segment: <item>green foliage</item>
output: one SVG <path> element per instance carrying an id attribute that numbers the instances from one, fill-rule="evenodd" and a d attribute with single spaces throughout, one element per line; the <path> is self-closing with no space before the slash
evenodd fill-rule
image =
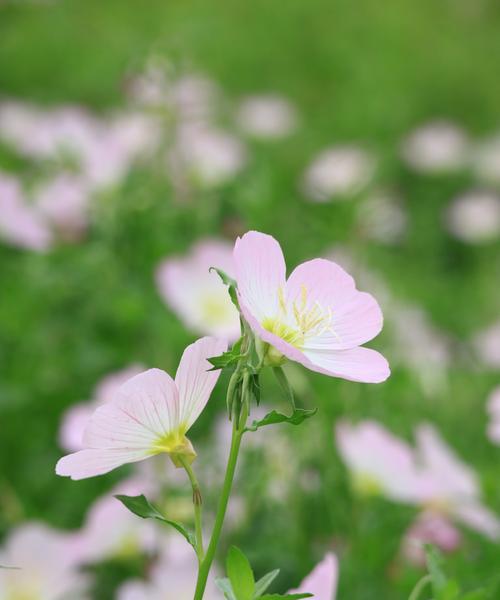
<path id="1" fill-rule="evenodd" d="M 223 270 L 218 268 L 214 266 L 210 269 L 216 271 L 219 276 L 224 284 L 228 287 L 228 292 L 233 303 L 239 311 L 239 304 L 237 292 L 237 284 L 235 280 L 227 275 Z"/>
<path id="2" fill-rule="evenodd" d="M 188 542 L 192 547 L 196 549 L 196 540 L 194 534 L 187 529 L 181 524 L 173 520 L 166 518 L 158 509 L 154 507 L 144 495 L 135 496 L 119 495 L 114 496 L 130 511 L 134 514 L 144 519 L 155 519 L 176 529 Z"/>
<path id="3" fill-rule="evenodd" d="M 245 355 L 241 353 L 241 348 L 243 340 L 243 336 L 227 351 L 220 355 L 215 357 L 208 358 L 208 360 L 213 366 L 212 370 L 217 370 L 222 369 L 233 366 L 242 358 L 244 358 Z"/>
<path id="4" fill-rule="evenodd" d="M 269 413 L 262 419 L 258 421 L 254 420 L 251 425 L 247 427 L 247 431 L 255 431 L 262 427 L 282 423 L 288 423 L 294 425 L 298 425 L 312 417 L 317 413 L 317 409 L 295 409 L 290 416 L 285 415 L 274 410 Z"/>

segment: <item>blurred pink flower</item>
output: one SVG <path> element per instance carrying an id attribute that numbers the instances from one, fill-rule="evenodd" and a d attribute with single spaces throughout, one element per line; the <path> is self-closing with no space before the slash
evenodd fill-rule
<path id="1" fill-rule="evenodd" d="M 363 495 L 382 495 L 392 500 L 406 503 L 417 504 L 422 501 L 425 492 L 424 481 L 413 450 L 406 442 L 394 436 L 382 426 L 374 421 L 366 421 L 353 425 L 345 421 L 340 421 L 335 428 L 335 439 L 339 451 L 350 472 L 354 490 Z"/>
<path id="2" fill-rule="evenodd" d="M 148 581 L 138 580 L 138 579 L 127 582 L 118 590 L 117 600 L 192 600 L 197 577 L 197 564 L 195 555 L 183 539 L 169 536 L 161 549 L 159 559 L 151 570 Z M 222 594 L 215 588 L 214 579 L 216 573 L 211 573 L 204 596 L 208 600 L 219 600 Z"/>
<path id="3" fill-rule="evenodd" d="M 455 199 L 448 207 L 445 216 L 447 229 L 454 236 L 464 242 L 474 244 L 487 243 L 500 237 L 500 198 L 496 193 L 480 190 L 467 192 Z"/>
<path id="4" fill-rule="evenodd" d="M 500 540 L 500 519 L 481 502 L 479 481 L 474 471 L 468 466 L 462 462 L 440 436 L 436 429 L 427 423 L 418 427 L 416 432 L 418 457 L 425 476 L 427 488 L 424 495 L 424 504 L 431 507 L 442 514 L 462 523 L 493 540 Z"/>
<path id="5" fill-rule="evenodd" d="M 311 593 L 316 600 L 335 600 L 338 578 L 338 560 L 334 554 L 328 553 L 325 557 L 302 582 L 299 587 L 288 592 L 290 594 Z"/>
<path id="6" fill-rule="evenodd" d="M 227 342 L 207 337 L 199 340 L 186 348 L 180 362 L 175 381 L 165 372 L 158 369 L 151 369 L 134 377 L 121 386 L 112 401 L 97 408 L 85 429 L 83 440 L 85 449 L 61 458 L 56 465 L 56 473 L 77 480 L 106 473 L 124 464 L 136 462 L 163 452 L 169 454 L 176 465 L 180 454 L 191 461 L 197 455 L 185 435 L 203 410 L 220 375 L 220 371 L 209 371 L 211 366 L 207 358 L 221 354 L 227 347 Z"/>
<path id="7" fill-rule="evenodd" d="M 499 320 L 477 333 L 474 337 L 473 342 L 477 355 L 486 366 L 491 368 L 498 369 L 500 368 L 500 320 Z"/>
<path id="8" fill-rule="evenodd" d="M 59 433 L 59 442 L 62 448 L 71 452 L 83 449 L 83 434 L 86 426 L 97 407 L 112 400 L 120 387 L 128 380 L 144 370 L 143 365 L 133 364 L 123 369 L 110 374 L 103 378 L 96 388 L 94 393 L 94 397 L 91 401 L 73 405 L 64 413 Z"/>
<path id="9" fill-rule="evenodd" d="M 0 565 L 15 568 L 11 569 L 0 569 L 0 598 L 5 599 L 24 599 L 33 598 L 47 600 L 63 600 L 67 598 L 82 600 L 90 598 L 85 592 L 89 579 L 78 571 L 81 556 L 78 550 L 78 544 L 75 536 L 56 531 L 43 524 L 35 523 L 25 523 L 10 534 L 0 551 Z"/>
<path id="10" fill-rule="evenodd" d="M 366 150 L 352 146 L 340 146 L 328 149 L 322 152 L 315 158 L 306 171 L 303 181 L 303 189 L 308 199 L 315 202 L 322 203 L 334 200 L 342 200 L 359 192 L 371 182 L 375 171 L 376 161 Z"/>
<path id="11" fill-rule="evenodd" d="M 158 267 L 156 275 L 157 284 L 162 297 L 169 306 L 181 319 L 187 328 L 197 333 L 212 335 L 232 341 L 240 336 L 240 326 L 239 315 L 229 296 L 227 289 L 216 272 L 210 271 L 210 267 L 218 267 L 231 276 L 235 275 L 231 245 L 223 241 L 206 239 L 196 244 L 185 257 L 173 257 L 165 259 Z"/>
<path id="12" fill-rule="evenodd" d="M 402 156 L 410 167 L 417 171 L 425 173 L 432 173 L 450 171 L 464 167 L 468 158 L 469 150 L 467 137 L 461 128 L 452 123 L 445 121 L 434 121 L 424 125 L 413 131 L 404 141 L 401 148 Z"/>
<path id="13" fill-rule="evenodd" d="M 462 536 L 459 530 L 444 516 L 431 510 L 425 510 L 417 516 L 417 517 L 405 534 L 402 543 L 401 551 L 403 555 L 410 563 L 423 567 L 426 563 L 424 545 L 429 544 L 436 546 L 442 551 L 447 553 L 455 550 L 462 544 Z"/>
<path id="14" fill-rule="evenodd" d="M 472 157 L 472 163 L 473 169 L 477 177 L 486 184 L 491 184 L 498 185 L 500 182 L 500 134 L 497 133 L 496 135 L 479 143 L 474 149 Z"/>
<path id="15" fill-rule="evenodd" d="M 0 237 L 10 244 L 23 248 L 41 252 L 45 251 L 50 247 L 52 240 L 50 229 L 35 208 L 26 202 L 19 182 L 12 177 L 0 173 Z"/>
<path id="16" fill-rule="evenodd" d="M 236 115 L 237 122 L 241 130 L 255 138 L 266 139 L 275 139 L 284 137 L 293 132 L 297 125 L 297 115 L 295 110 L 289 101 L 275 94 L 269 94 L 267 95 L 259 95 L 247 97 L 241 102 Z"/>
<path id="17" fill-rule="evenodd" d="M 179 122 L 190 123 L 207 123 L 214 117 L 217 105 L 220 103 L 220 91 L 215 83 L 206 76 L 199 74 L 186 74 L 171 83 L 167 90 L 167 105 Z"/>
<path id="18" fill-rule="evenodd" d="M 492 392 L 489 397 L 487 405 L 487 411 L 490 418 L 490 421 L 488 425 L 487 431 L 489 439 L 495 444 L 500 445 L 500 386 L 497 386 Z"/>
<path id="19" fill-rule="evenodd" d="M 400 199 L 390 193 L 382 192 L 378 192 L 365 200 L 360 206 L 358 212 L 357 224 L 362 234 L 368 238 L 384 245 L 394 245 L 400 243 L 404 237 L 406 233 L 408 225 L 408 217 Z"/>
<path id="20" fill-rule="evenodd" d="M 320 373 L 351 380 L 372 383 L 384 381 L 390 374 L 388 363 L 382 355 L 375 351 L 361 346 L 377 335 L 382 327 L 382 313 L 376 301 L 371 295 L 357 290 L 353 279 L 343 269 L 333 262 L 325 259 L 315 259 L 299 265 L 286 280 L 285 260 L 279 243 L 271 236 L 253 231 L 236 240 L 234 251 L 234 257 L 240 306 L 246 319 L 253 330 L 269 347 L 265 348 L 267 362 L 280 365 L 286 357 Z"/>

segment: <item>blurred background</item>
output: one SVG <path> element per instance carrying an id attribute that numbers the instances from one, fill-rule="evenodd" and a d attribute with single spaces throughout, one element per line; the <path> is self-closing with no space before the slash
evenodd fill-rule
<path id="1" fill-rule="evenodd" d="M 405 599 L 423 572 L 420 553 L 407 540 L 412 529 L 447 552 L 447 570 L 459 575 L 465 588 L 487 584 L 498 599 L 500 488 L 500 377 L 500 5 L 492 0 L 347 1 L 161 2 L 136 3 L 129 0 L 0 1 L 0 505 L 1 565 L 31 561 L 43 576 L 53 567 L 40 566 L 37 542 L 61 567 L 60 547 L 91 546 L 94 554 L 76 559 L 79 582 L 69 577 L 68 587 L 38 596 L 48 600 L 73 597 L 73 584 L 87 588 L 86 599 L 129 598 L 125 582 L 134 580 L 150 599 L 160 585 L 154 575 L 159 545 L 110 498 L 113 491 L 140 482 L 175 519 L 191 520 L 189 486 L 166 459 L 77 483 L 54 475 L 57 458 L 79 447 L 82 422 L 128 376 L 153 365 L 174 373 L 184 347 L 202 334 L 216 333 L 234 340 L 234 315 L 209 267 L 216 258 L 229 271 L 234 238 L 251 228 L 270 233 L 281 242 L 289 267 L 318 255 L 335 260 L 356 277 L 358 287 L 375 295 L 384 309 L 385 330 L 371 345 L 387 355 L 393 375 L 382 385 L 365 385 L 322 377 L 291 365 L 288 372 L 301 407 L 318 407 L 318 415 L 297 429 L 284 425 L 250 436 L 242 458 L 222 549 L 233 543 L 244 549 L 259 576 L 279 566 L 278 592 L 296 586 L 328 550 L 336 553 L 341 564 L 338 597 L 356 600 Z M 376 479 L 379 470 L 392 469 L 390 451 L 374 466 L 344 449 L 335 427 L 369 422 L 381 436 L 395 436 L 415 462 L 426 456 L 415 430 L 427 422 L 441 441 L 433 465 L 445 487 L 431 503 L 402 499 Z M 192 431 L 209 515 L 214 511 L 227 446 L 223 375 L 209 406 Z M 287 409 L 276 382 L 264 378 L 262 396 L 265 407 Z M 15 575 L 0 573 L 0 598 L 9 598 L 9 579 Z M 189 560 L 169 542 L 170 565 Z M 367 441 L 354 440 L 358 455 L 377 453 Z M 102 538 L 103 522 L 112 532 Z M 392 478 L 404 477 L 395 465 Z"/>

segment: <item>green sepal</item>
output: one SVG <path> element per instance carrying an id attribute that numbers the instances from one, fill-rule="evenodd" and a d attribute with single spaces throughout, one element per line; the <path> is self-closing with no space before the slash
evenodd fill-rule
<path id="1" fill-rule="evenodd" d="M 237 600 L 253 600 L 255 591 L 255 580 L 252 568 L 248 560 L 241 550 L 234 546 L 229 549 L 226 561 L 226 568 L 233 592 Z"/>
<path id="2" fill-rule="evenodd" d="M 265 575 L 260 579 L 256 582 L 255 587 L 254 598 L 260 598 L 262 594 L 264 594 L 275 579 L 278 575 L 280 571 L 279 569 L 275 569 Z"/>
<path id="3" fill-rule="evenodd" d="M 208 370 L 212 371 L 222 369 L 233 365 L 237 363 L 241 359 L 245 357 L 241 352 L 241 348 L 243 340 L 242 336 L 232 347 L 231 349 L 218 356 L 213 357 L 206 359 L 214 366 Z"/>
<path id="4" fill-rule="evenodd" d="M 264 418 L 258 421 L 253 421 L 251 425 L 245 429 L 248 431 L 255 431 L 260 428 L 266 426 L 281 423 L 289 423 L 293 425 L 299 425 L 305 420 L 315 415 L 318 409 L 313 409 L 309 410 L 305 409 L 295 409 L 290 417 L 274 410 L 266 415 Z"/>
<path id="5" fill-rule="evenodd" d="M 296 408 L 295 404 L 295 400 L 293 390 L 284 371 L 282 367 L 277 366 L 272 369 L 274 374 L 276 378 L 283 390 L 293 410 Z"/>
<path id="6" fill-rule="evenodd" d="M 217 272 L 222 281 L 228 288 L 228 292 L 233 303 L 239 311 L 240 310 L 237 293 L 237 283 L 234 279 L 227 275 L 224 271 L 216 267 L 212 267 L 208 270 Z"/>
<path id="7" fill-rule="evenodd" d="M 145 519 L 155 519 L 168 525 L 176 529 L 186 540 L 196 551 L 196 539 L 193 533 L 188 530 L 181 524 L 175 521 L 168 519 L 153 505 L 149 501 L 144 495 L 135 496 L 119 495 L 115 495 L 115 498 L 119 500 L 129 511 L 138 516 Z"/>
<path id="8" fill-rule="evenodd" d="M 237 600 L 232 588 L 230 580 L 227 578 L 215 578 L 215 582 L 217 586 L 223 593 L 226 600 Z"/>

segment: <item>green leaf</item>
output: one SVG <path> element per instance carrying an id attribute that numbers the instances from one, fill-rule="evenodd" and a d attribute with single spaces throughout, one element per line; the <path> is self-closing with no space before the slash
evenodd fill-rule
<path id="1" fill-rule="evenodd" d="M 192 546 L 196 549 L 196 540 L 194 534 L 188 530 L 181 524 L 175 521 L 168 519 L 162 515 L 160 511 L 150 503 L 148 499 L 143 495 L 136 496 L 118 495 L 114 496 L 130 511 L 141 518 L 148 519 L 154 519 L 174 527 L 188 542 Z"/>
<path id="2" fill-rule="evenodd" d="M 436 548 L 430 545 L 425 545 L 427 567 L 432 580 L 432 586 L 434 594 L 437 598 L 440 598 L 440 593 L 444 591 L 447 585 L 447 578 L 442 567 L 443 561 L 442 557 Z"/>
<path id="3" fill-rule="evenodd" d="M 273 371 L 280 385 L 285 393 L 288 400 L 293 410 L 295 410 L 295 402 L 293 390 L 284 371 L 281 367 L 274 367 Z"/>
<path id="4" fill-rule="evenodd" d="M 234 279 L 227 275 L 224 271 L 220 269 L 215 267 L 211 267 L 210 271 L 215 270 L 223 282 L 228 288 L 228 292 L 233 303 L 239 311 L 239 304 L 237 294 L 237 283 Z"/>
<path id="5" fill-rule="evenodd" d="M 255 587 L 255 580 L 251 566 L 245 555 L 237 547 L 233 546 L 229 550 L 226 562 L 226 566 L 227 572 L 236 600 L 252 600 L 254 595 Z"/>
<path id="6" fill-rule="evenodd" d="M 213 357 L 206 359 L 214 366 L 211 371 L 225 368 L 234 364 L 238 362 L 245 355 L 241 354 L 241 347 L 243 339 L 244 338 L 240 338 L 232 347 L 231 349 L 218 356 Z"/>
<path id="7" fill-rule="evenodd" d="M 298 594 L 288 594 L 284 595 L 278 594 L 267 594 L 260 597 L 259 600 L 277 600 L 281 599 L 294 600 L 300 600 L 300 599 L 313 597 L 313 595 L 308 593 L 300 593 Z"/>
<path id="8" fill-rule="evenodd" d="M 460 593 L 460 588 L 458 584 L 455 580 L 448 580 L 445 585 L 436 596 L 435 600 L 458 600 Z"/>
<path id="9" fill-rule="evenodd" d="M 258 598 L 265 593 L 268 588 L 278 575 L 280 571 L 279 569 L 275 569 L 265 575 L 260 579 L 256 582 L 255 587 L 254 597 Z"/>
<path id="10" fill-rule="evenodd" d="M 223 593 L 226 600 L 237 600 L 232 588 L 230 580 L 227 578 L 216 578 L 215 582 L 217 586 Z"/>
<path id="11" fill-rule="evenodd" d="M 481 588 L 467 593 L 461 597 L 461 600 L 486 600 L 489 596 L 487 590 L 483 588 Z"/>
<path id="12" fill-rule="evenodd" d="M 250 426 L 246 428 L 246 431 L 255 431 L 260 428 L 266 426 L 281 423 L 289 423 L 295 425 L 299 425 L 305 420 L 315 415 L 318 409 L 307 410 L 305 409 L 295 409 L 291 415 L 287 416 L 274 410 L 266 415 L 264 418 L 258 421 L 254 421 Z"/>

